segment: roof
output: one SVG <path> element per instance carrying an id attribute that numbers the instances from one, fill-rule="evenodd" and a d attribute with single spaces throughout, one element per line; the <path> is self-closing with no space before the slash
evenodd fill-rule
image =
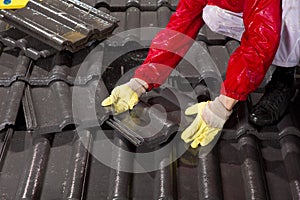
<path id="1" fill-rule="evenodd" d="M 168 141 L 179 136 L 175 130 L 179 126 L 181 111 L 179 104 L 184 101 L 185 107 L 193 102 L 189 96 L 175 91 L 170 87 L 163 87 L 148 94 L 132 112 L 138 120 L 147 125 L 149 119 L 158 120 L 155 124 L 162 127 L 155 137 L 140 142 L 149 142 L 150 146 L 135 147 L 119 133 L 124 129 L 114 129 L 109 126 L 108 119 L 118 125 L 122 125 L 137 133 L 140 126 L 134 127 L 126 120 L 126 116 L 111 117 L 111 111 L 101 107 L 100 102 L 114 86 L 121 75 L 142 62 L 146 55 L 151 40 L 141 38 L 131 29 L 143 27 L 164 27 L 177 6 L 177 1 L 130 1 L 111 0 L 107 1 L 83 1 L 90 5 L 119 19 L 119 26 L 113 31 L 113 36 L 125 32 L 121 41 L 111 37 L 102 42 L 92 42 L 80 50 L 70 54 L 66 51 L 57 52 L 34 37 L 13 28 L 14 36 L 20 35 L 30 39 L 32 44 L 41 48 L 35 51 L 25 50 L 25 54 L 20 54 L 20 48 L 6 44 L 0 57 L 0 164 L 1 168 L 0 179 L 0 193 L 1 199 L 161 199 L 300 199 L 300 164 L 299 121 L 300 97 L 297 93 L 290 105 L 287 113 L 279 123 L 273 126 L 261 128 L 255 127 L 248 123 L 247 115 L 252 106 L 256 103 L 262 94 L 264 85 L 269 77 L 269 73 L 260 88 L 248 97 L 247 101 L 238 104 L 226 125 L 216 146 L 206 157 L 200 156 L 198 150 L 188 148 L 181 156 L 175 143 L 168 152 L 155 159 L 155 165 L 163 166 L 154 171 L 137 173 L 125 172 L 119 169 L 129 169 L 136 167 L 134 157 L 125 152 L 148 152 L 154 148 L 158 138 L 165 138 L 164 143 L 159 142 L 160 147 L 165 147 Z M 206 100 L 211 93 L 202 80 L 220 81 L 212 69 L 216 66 L 219 70 L 221 77 L 224 77 L 229 56 L 239 44 L 235 40 L 213 33 L 205 26 L 199 33 L 196 43 L 202 47 L 201 52 L 193 51 L 189 52 L 195 63 L 210 66 L 208 72 L 192 66 L 190 60 L 183 60 L 176 69 L 182 74 L 173 73 L 168 81 L 168 85 L 184 91 L 188 85 L 192 85 L 198 96 L 198 100 Z M 97 147 L 103 147 L 106 155 L 117 167 L 113 169 L 96 156 L 103 155 L 104 151 L 97 152 Z M 43 56 L 31 56 L 30 52 L 40 52 L 44 50 L 52 52 Z M 156 104 L 163 106 L 166 112 L 161 111 L 159 107 L 154 111 L 149 108 Z M 103 140 L 104 136 L 121 149 L 108 147 L 108 140 Z M 85 105 L 84 109 L 74 110 L 75 105 Z M 74 91 L 82 98 L 74 100 Z M 109 131 L 105 136 L 99 127 Z M 297 74 L 296 85 L 299 90 L 299 78 Z M 163 117 L 167 117 L 165 121 L 158 121 Z M 84 65 L 84 73 L 79 73 Z M 76 129 L 76 125 L 81 125 L 81 129 Z M 185 124 L 191 119 L 186 118 Z"/>
<path id="2" fill-rule="evenodd" d="M 72 0 L 65 1 L 55 0 L 47 1 L 49 0 L 37 1 L 32 0 L 28 2 L 26 8 L 17 10 L 0 10 L 2 20 L 35 38 L 59 50 L 66 49 L 73 52 L 83 47 L 86 42 L 95 39 L 101 40 L 106 38 L 117 25 L 118 19 L 111 16 L 86 4 Z"/>

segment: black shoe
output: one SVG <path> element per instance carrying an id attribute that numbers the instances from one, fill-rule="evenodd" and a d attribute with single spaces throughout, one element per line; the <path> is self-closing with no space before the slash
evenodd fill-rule
<path id="1" fill-rule="evenodd" d="M 264 94 L 257 104 L 253 107 L 251 112 L 249 116 L 249 121 L 254 124 L 259 126 L 263 126 L 272 125 L 279 121 L 286 111 L 288 107 L 290 100 L 293 96 L 295 92 L 294 83 L 293 85 L 294 76 L 288 77 L 281 73 L 281 77 L 285 77 L 284 82 L 279 79 L 276 72 L 274 76 L 273 76 L 271 81 L 266 85 L 266 89 Z M 285 81 L 288 79 L 290 81 Z"/>

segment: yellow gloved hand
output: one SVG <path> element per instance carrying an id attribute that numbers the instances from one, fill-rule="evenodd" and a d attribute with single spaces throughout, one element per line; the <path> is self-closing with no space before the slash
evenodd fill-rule
<path id="1" fill-rule="evenodd" d="M 222 128 L 224 124 L 231 114 L 233 112 L 227 110 L 217 97 L 214 101 L 198 103 L 186 109 L 185 114 L 188 115 L 192 115 L 197 114 L 195 119 L 188 128 L 185 129 L 180 137 L 187 143 L 192 142 L 191 145 L 192 148 L 196 148 L 200 144 L 201 146 L 205 146 L 209 144 L 213 140 L 217 134 Z"/>
<path id="2" fill-rule="evenodd" d="M 27 4 L 30 1 L 28 0 L 2 0 L 0 3 L 0 9 L 17 9 L 24 8 Z"/>
<path id="3" fill-rule="evenodd" d="M 143 80 L 135 78 L 132 78 L 128 83 L 118 86 L 112 90 L 111 95 L 102 101 L 101 105 L 104 106 L 108 106 L 113 105 L 114 109 L 117 114 L 124 112 L 130 109 L 130 110 L 138 103 L 140 95 L 146 92 L 145 86 L 147 85 Z"/>

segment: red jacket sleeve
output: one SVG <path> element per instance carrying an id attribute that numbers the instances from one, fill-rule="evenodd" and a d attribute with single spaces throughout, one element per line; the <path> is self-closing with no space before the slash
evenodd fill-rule
<path id="1" fill-rule="evenodd" d="M 280 0 L 245 0 L 244 3 L 243 19 L 245 28 L 245 32 L 243 33 L 240 46 L 231 56 L 229 60 L 228 67 L 226 75 L 226 79 L 223 83 L 221 89 L 221 93 L 232 98 L 239 100 L 245 100 L 248 94 L 254 91 L 261 83 L 276 53 L 280 38 L 281 18 L 281 5 Z"/>
<path id="2" fill-rule="evenodd" d="M 200 29 L 204 23 L 202 17 L 202 13 L 203 9 L 206 4 L 206 0 L 180 0 L 177 7 L 176 12 L 172 15 L 170 20 L 168 24 L 165 29 L 161 30 L 155 37 L 152 41 L 147 57 L 141 66 L 136 69 L 134 77 L 139 78 L 147 82 L 150 90 L 154 87 L 160 86 L 168 77 L 171 72 L 181 60 L 190 47 L 193 43 Z"/>

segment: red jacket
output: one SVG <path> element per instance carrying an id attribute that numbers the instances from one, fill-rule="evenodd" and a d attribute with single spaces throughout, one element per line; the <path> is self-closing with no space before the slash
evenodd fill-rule
<path id="1" fill-rule="evenodd" d="M 223 82 L 220 93 L 238 100 L 245 100 L 248 94 L 255 90 L 261 83 L 274 57 L 279 43 L 281 23 L 281 5 L 280 0 L 180 0 L 176 11 L 172 16 L 166 28 L 159 32 L 152 41 L 148 55 L 143 64 L 136 69 L 134 77 L 139 78 L 147 82 L 150 90 L 154 87 L 160 86 L 168 77 L 171 72 L 177 65 L 188 50 L 204 23 L 202 16 L 203 8 L 207 5 L 214 5 L 227 10 L 235 12 L 243 12 L 243 18 L 245 29 L 241 39 L 241 45 L 230 57 L 226 76 L 226 80 Z"/>

